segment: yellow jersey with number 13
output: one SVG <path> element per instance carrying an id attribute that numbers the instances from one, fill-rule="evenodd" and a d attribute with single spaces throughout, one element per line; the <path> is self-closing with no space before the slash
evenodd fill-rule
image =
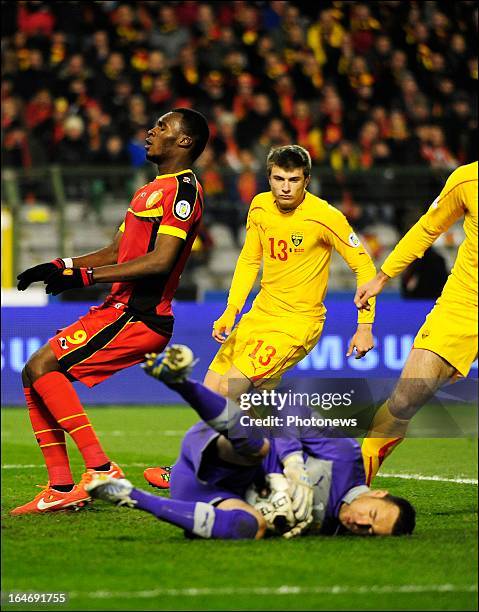
<path id="1" fill-rule="evenodd" d="M 325 201 L 307 192 L 302 203 L 291 212 L 280 212 L 270 191 L 256 195 L 252 202 L 248 213 L 246 240 L 237 263 L 227 303 L 234 305 L 240 312 L 253 285 L 262 260 L 264 265 L 260 291 L 252 306 L 267 314 L 283 316 L 322 317 L 326 310 L 323 304 L 327 289 L 330 261 L 333 248 L 339 253 L 356 275 L 357 285 L 361 285 L 374 277 L 376 271 L 373 262 L 342 213 Z M 368 323 L 374 321 L 374 303 L 371 310 L 358 313 L 358 323 Z"/>

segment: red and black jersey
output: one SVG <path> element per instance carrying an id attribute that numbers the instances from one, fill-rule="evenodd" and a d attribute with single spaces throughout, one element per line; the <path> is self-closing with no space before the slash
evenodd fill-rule
<path id="1" fill-rule="evenodd" d="M 194 173 L 189 169 L 177 173 L 158 176 L 152 181 L 136 191 L 120 229 L 123 233 L 119 248 L 118 263 L 126 262 L 144 255 L 154 249 L 157 236 L 162 233 L 180 237 L 184 242 L 173 268 L 168 274 L 151 275 L 136 281 L 114 283 L 108 301 L 120 302 L 127 305 L 129 311 L 158 332 L 171 334 L 173 322 L 171 304 L 179 282 L 180 277 L 198 232 L 203 210 L 203 190 Z"/>

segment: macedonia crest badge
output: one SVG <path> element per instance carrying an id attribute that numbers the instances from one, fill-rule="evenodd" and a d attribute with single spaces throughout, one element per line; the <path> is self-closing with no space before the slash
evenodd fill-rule
<path id="1" fill-rule="evenodd" d="M 303 233 L 299 232 L 296 232 L 291 234 L 291 240 L 294 246 L 297 247 L 302 243 L 303 239 Z"/>

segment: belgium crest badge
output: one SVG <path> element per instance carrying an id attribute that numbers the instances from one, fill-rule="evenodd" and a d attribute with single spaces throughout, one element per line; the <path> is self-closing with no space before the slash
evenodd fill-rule
<path id="1" fill-rule="evenodd" d="M 155 204 L 158 204 L 161 200 L 163 196 L 163 189 L 161 189 L 151 193 L 146 202 L 145 207 L 148 209 L 152 208 Z"/>

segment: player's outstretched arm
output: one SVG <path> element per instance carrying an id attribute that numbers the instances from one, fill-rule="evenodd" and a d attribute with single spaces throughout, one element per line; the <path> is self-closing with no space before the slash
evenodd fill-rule
<path id="1" fill-rule="evenodd" d="M 254 211 L 248 215 L 246 236 L 244 245 L 237 261 L 229 293 L 228 304 L 224 312 L 213 324 L 212 336 L 218 343 L 223 343 L 230 334 L 235 323 L 236 317 L 242 309 L 247 298 L 253 287 L 261 264 L 262 256 L 262 248 L 254 213 Z"/>
<path id="2" fill-rule="evenodd" d="M 25 270 L 17 276 L 17 288 L 20 292 L 26 290 L 32 283 L 36 282 L 43 281 L 54 272 L 60 270 L 62 271 L 71 266 L 71 260 L 58 258 L 54 260 L 34 266 Z"/>
<path id="3" fill-rule="evenodd" d="M 80 268 L 53 272 L 45 281 L 46 285 L 46 292 L 56 295 L 68 289 L 80 288 L 97 283 L 106 283 L 132 281 L 151 276 L 169 273 L 177 260 L 177 256 L 184 241 L 180 238 L 166 234 L 159 234 L 154 250 L 145 255 L 123 263 L 98 267 Z"/>
<path id="4" fill-rule="evenodd" d="M 58 258 L 52 261 L 37 265 L 24 271 L 17 276 L 18 283 L 16 288 L 21 291 L 25 290 L 34 282 L 44 281 L 54 272 L 62 272 L 66 269 L 77 268 L 101 265 L 106 265 L 116 263 L 117 259 L 120 240 L 123 232 L 118 231 L 112 243 L 109 245 L 95 252 L 74 258 Z"/>
<path id="5" fill-rule="evenodd" d="M 364 283 L 369 283 L 376 273 L 376 269 L 371 258 L 342 213 L 332 208 L 329 222 L 332 227 L 326 226 L 323 239 L 332 246 L 342 257 L 356 276 L 357 287 L 361 287 Z M 375 300 L 371 298 L 371 303 L 358 313 L 358 327 L 351 340 L 346 355 L 350 356 L 356 351 L 355 359 L 362 359 L 374 346 L 374 341 L 372 333 L 372 328 L 375 312 Z"/>
<path id="6" fill-rule="evenodd" d="M 439 196 L 434 201 L 426 212 L 410 229 L 397 244 L 381 266 L 382 272 L 391 278 L 398 276 L 410 264 L 415 260 L 422 257 L 427 249 L 432 245 L 439 236 L 445 232 L 457 221 L 464 216 L 468 207 L 468 193 L 464 186 L 477 180 L 477 167 L 471 169 L 471 165 L 458 167 L 449 177 Z"/>
<path id="7" fill-rule="evenodd" d="M 123 235 L 123 232 L 119 230 L 110 244 L 96 251 L 73 258 L 73 267 L 78 268 L 87 267 L 94 267 L 110 265 L 117 263 L 120 243 Z"/>
<path id="8" fill-rule="evenodd" d="M 166 234 L 159 234 L 154 250 L 145 255 L 120 264 L 99 267 L 94 269 L 94 280 L 98 283 L 105 283 L 131 281 L 153 275 L 164 274 L 168 274 L 173 267 L 176 261 L 180 250 L 184 243 L 184 239 Z"/>
<path id="9" fill-rule="evenodd" d="M 351 356 L 356 349 L 355 359 L 360 359 L 365 356 L 367 352 L 374 348 L 374 340 L 372 332 L 372 323 L 359 323 L 356 331 L 349 344 L 347 353 L 346 354 L 347 357 Z"/>
<path id="10" fill-rule="evenodd" d="M 235 323 L 236 317 L 238 313 L 237 307 L 229 303 L 221 316 L 213 323 L 213 327 L 212 336 L 216 341 L 220 343 L 224 343 L 226 339 L 231 333 Z"/>
<path id="11" fill-rule="evenodd" d="M 358 310 L 370 310 L 370 306 L 368 300 L 378 295 L 390 279 L 390 277 L 380 270 L 374 278 L 366 283 L 358 287 L 354 298 L 354 302 Z"/>
<path id="12" fill-rule="evenodd" d="M 341 256 L 356 276 L 356 283 L 358 287 L 370 281 L 376 275 L 376 268 L 369 254 L 366 250 L 348 222 L 346 218 L 339 210 L 329 207 L 328 212 L 329 214 L 325 221 L 322 238 L 324 242 L 331 245 Z M 373 299 L 367 311 L 363 310 L 358 313 L 358 324 L 366 323 L 370 324 L 374 323 L 375 307 L 375 302 Z"/>

